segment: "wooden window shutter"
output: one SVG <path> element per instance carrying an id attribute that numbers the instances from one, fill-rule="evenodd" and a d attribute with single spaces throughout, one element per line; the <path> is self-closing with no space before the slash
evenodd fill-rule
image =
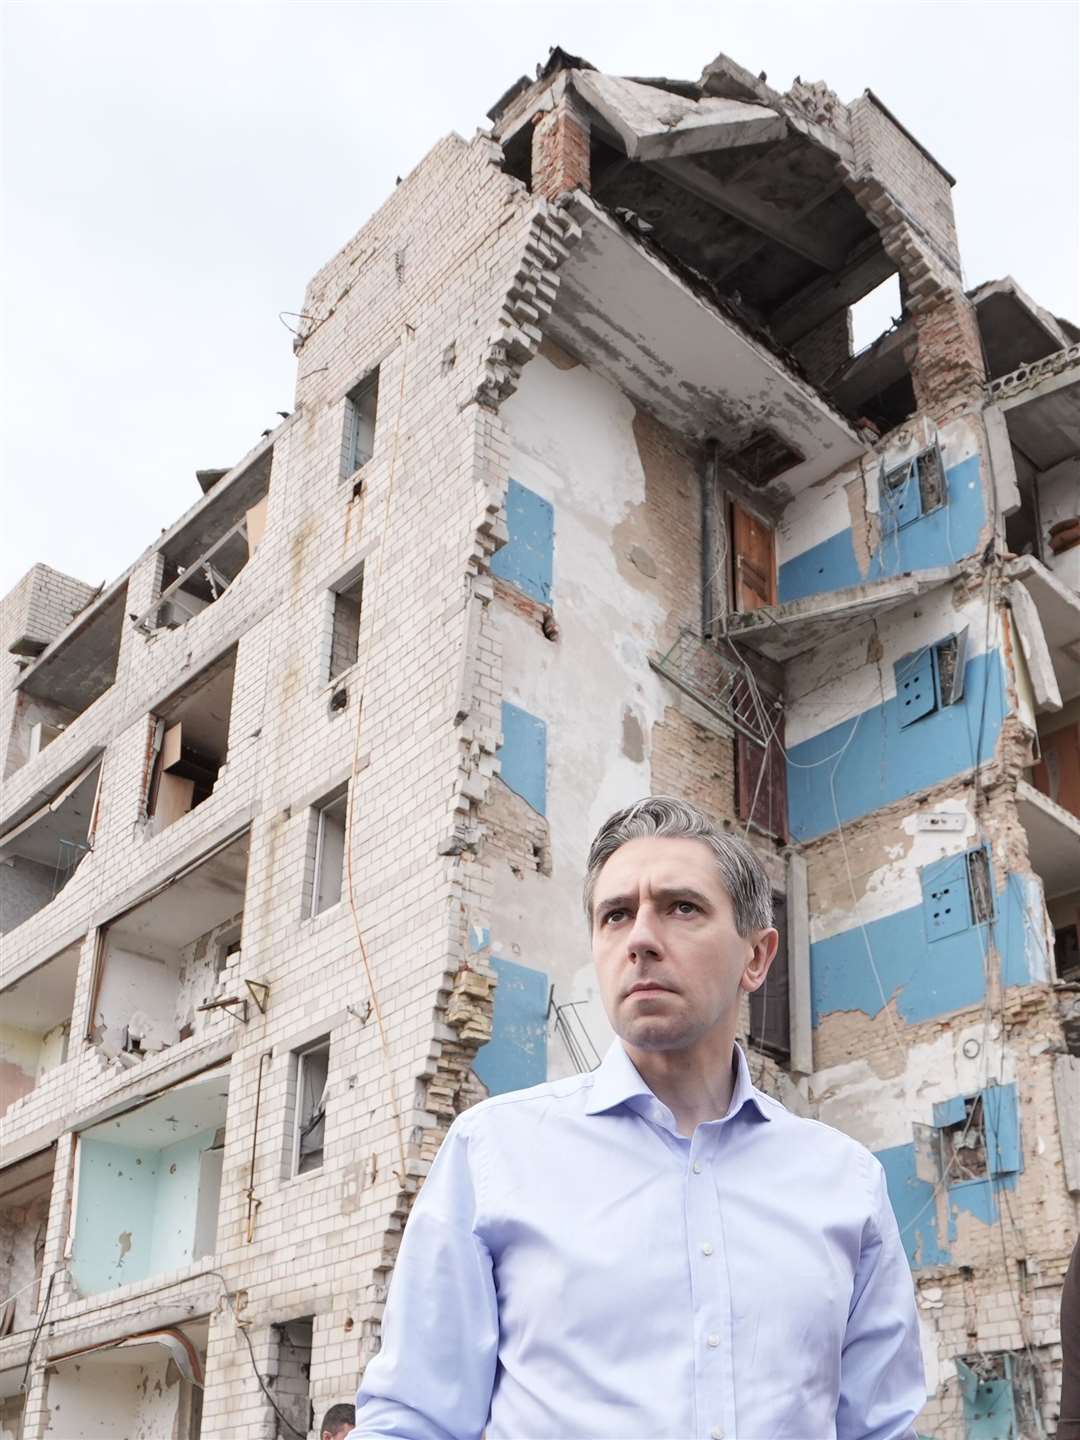
<path id="1" fill-rule="evenodd" d="M 786 843 L 788 836 L 786 785 L 786 767 L 783 749 L 783 723 L 781 718 L 766 750 L 740 733 L 736 735 L 735 757 L 736 767 L 736 805 L 738 818 L 749 821 L 760 831 Z"/>

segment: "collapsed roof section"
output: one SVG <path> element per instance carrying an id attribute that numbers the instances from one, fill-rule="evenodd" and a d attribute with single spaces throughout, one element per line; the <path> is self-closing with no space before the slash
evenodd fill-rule
<path id="1" fill-rule="evenodd" d="M 586 62 L 555 48 L 535 83 L 518 82 L 489 114 L 512 171 L 527 173 L 526 153 L 533 120 L 568 93 L 589 121 L 591 195 L 611 210 L 630 210 L 650 227 L 657 243 L 740 303 L 784 345 L 791 344 L 901 269 L 912 308 L 960 281 L 960 266 L 950 195 L 952 178 L 869 90 L 846 106 L 823 83 L 796 82 L 782 95 L 722 54 L 706 66 L 697 82 L 605 76 Z"/>
<path id="2" fill-rule="evenodd" d="M 849 309 L 898 271 L 905 322 L 962 287 L 951 199 L 952 178 L 869 90 L 847 106 L 824 84 L 797 81 L 782 95 L 722 54 L 706 66 L 697 81 L 603 75 L 586 61 L 555 48 L 533 82 L 523 78 L 488 113 L 507 168 L 535 191 L 566 206 L 585 234 L 560 277 L 573 299 L 589 343 L 577 352 L 590 363 L 623 347 L 622 369 L 642 377 L 644 345 L 625 329 L 620 277 L 607 272 L 619 227 L 657 267 L 665 264 L 680 283 L 723 317 L 729 330 L 775 358 L 783 389 L 801 389 L 818 408 L 823 398 L 852 421 L 868 419 L 877 430 L 899 423 L 915 406 L 907 371 L 911 348 L 898 343 L 841 394 L 826 387 L 851 361 Z M 809 481 L 818 455 L 781 422 L 763 427 L 761 413 L 734 414 L 730 409 L 690 428 L 694 434 L 718 440 L 727 466 L 779 504 Z M 720 395 L 741 375 L 725 356 L 714 365 L 710 392 Z M 762 384 L 757 411 L 770 407 L 777 391 Z M 645 274 L 624 242 L 621 262 Z M 828 443 L 832 470 L 846 458 Z M 666 327 L 651 317 L 647 341 Z M 659 404 L 655 413 L 672 422 L 671 405 Z M 632 394 L 636 388 L 625 373 L 618 379 Z M 574 123 L 558 133 L 558 121 L 568 115 Z M 701 391 L 699 375 L 686 383 Z"/>

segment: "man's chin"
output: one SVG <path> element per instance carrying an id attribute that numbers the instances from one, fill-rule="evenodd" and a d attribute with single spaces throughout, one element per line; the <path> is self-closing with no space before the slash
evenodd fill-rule
<path id="1" fill-rule="evenodd" d="M 653 1052 L 674 1051 L 689 1048 L 698 1036 L 684 1026 L 650 1017 L 635 1020 L 621 1029 L 620 1036 L 624 1043 L 638 1050 Z"/>

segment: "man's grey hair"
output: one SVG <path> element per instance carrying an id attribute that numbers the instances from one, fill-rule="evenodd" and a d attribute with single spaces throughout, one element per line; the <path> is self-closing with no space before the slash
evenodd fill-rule
<path id="1" fill-rule="evenodd" d="M 623 845 L 632 840 L 645 837 L 698 839 L 707 844 L 714 854 L 722 885 L 732 901 L 735 924 L 739 934 L 745 938 L 755 930 L 771 928 L 772 922 L 772 896 L 770 883 L 761 862 L 747 843 L 726 831 L 706 813 L 688 802 L 665 796 L 646 797 L 613 814 L 599 830 L 590 848 L 584 885 L 584 902 L 587 921 L 592 925 L 594 892 L 597 877 L 609 858 Z"/>

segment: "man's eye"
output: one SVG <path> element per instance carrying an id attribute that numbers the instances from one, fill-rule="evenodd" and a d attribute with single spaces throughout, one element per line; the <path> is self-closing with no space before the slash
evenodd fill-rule
<path id="1" fill-rule="evenodd" d="M 680 913 L 696 913 L 699 908 L 695 903 L 687 900 L 683 900 L 675 903 L 675 909 Z"/>
<path id="2" fill-rule="evenodd" d="M 624 917 L 627 912 L 623 909 L 613 909 L 606 912 L 603 917 L 603 922 L 605 925 L 618 920 Z"/>

